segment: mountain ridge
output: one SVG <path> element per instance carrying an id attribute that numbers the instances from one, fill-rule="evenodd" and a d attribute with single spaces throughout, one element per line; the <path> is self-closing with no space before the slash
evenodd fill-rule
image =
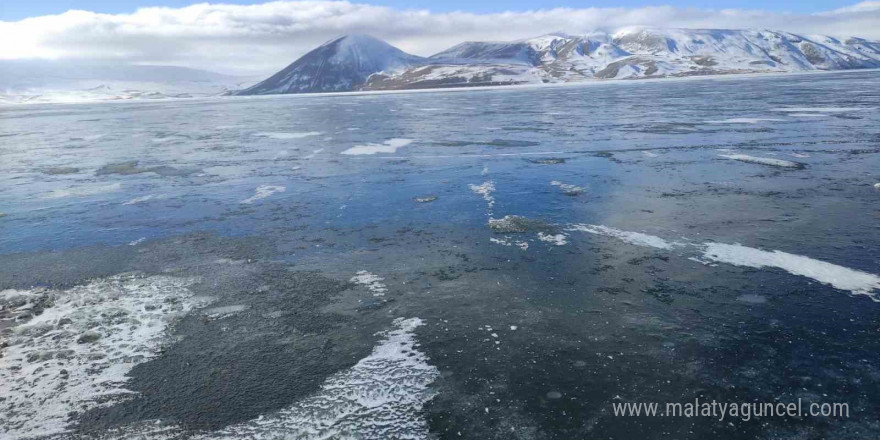
<path id="1" fill-rule="evenodd" d="M 308 53 L 274 75 L 237 95 L 413 89 L 583 81 L 587 80 L 653 78 L 722 74 L 856 69 L 880 67 L 880 43 L 856 37 L 841 39 L 819 35 L 804 36 L 787 32 L 725 29 L 679 29 L 632 27 L 614 33 L 596 32 L 579 35 L 555 33 L 509 42 L 466 41 L 427 57 L 412 56 L 379 39 L 362 35 L 347 35 L 331 40 Z"/>

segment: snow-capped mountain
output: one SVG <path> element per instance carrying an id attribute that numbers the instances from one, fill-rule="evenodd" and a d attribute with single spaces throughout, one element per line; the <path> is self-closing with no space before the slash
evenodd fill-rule
<path id="1" fill-rule="evenodd" d="M 581 81 L 591 79 L 617 79 L 721 74 L 851 69 L 880 67 L 880 43 L 857 38 L 840 39 L 824 36 L 806 36 L 774 31 L 669 29 L 631 28 L 612 34 L 597 32 L 579 36 L 554 34 L 512 42 L 465 42 L 427 58 L 407 54 L 379 40 L 364 36 L 348 36 L 331 41 L 307 54 L 277 74 L 240 94 L 303 93 L 314 92 L 456 87 Z"/>
<path id="2" fill-rule="evenodd" d="M 271 77 L 239 93 L 243 95 L 346 91 L 359 89 L 369 76 L 378 72 L 399 70 L 409 66 L 424 63 L 424 58 L 408 54 L 381 40 L 365 35 L 348 35 L 330 41 L 311 51 Z"/>

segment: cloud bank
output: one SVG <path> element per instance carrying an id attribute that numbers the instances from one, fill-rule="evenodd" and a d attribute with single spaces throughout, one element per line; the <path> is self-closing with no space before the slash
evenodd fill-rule
<path id="1" fill-rule="evenodd" d="M 23 59 L 32 58 L 110 60 L 132 63 L 174 65 L 241 74 L 265 74 L 279 69 L 314 47 L 340 34 L 361 33 L 375 35 L 413 54 L 429 55 L 466 40 L 511 40 L 555 32 L 576 34 L 599 30 L 611 32 L 629 26 L 748 29 L 773 29 L 805 34 L 822 34 L 840 37 L 857 36 L 875 40 L 880 39 L 880 1 L 867 1 L 843 8 L 815 14 L 776 13 L 757 10 L 718 10 L 669 7 L 557 9 L 480 14 L 462 12 L 434 13 L 424 10 L 405 10 L 341 1 L 278 1 L 255 5 L 199 4 L 181 8 L 152 7 L 139 9 L 131 14 L 106 14 L 73 10 L 62 14 L 34 17 L 12 22 L 0 22 L 0 59 Z"/>

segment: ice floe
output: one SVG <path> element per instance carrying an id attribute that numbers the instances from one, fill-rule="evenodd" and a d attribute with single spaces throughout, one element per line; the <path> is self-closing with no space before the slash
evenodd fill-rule
<path id="1" fill-rule="evenodd" d="M 800 169 L 804 168 L 804 164 L 796 162 L 779 159 L 759 157 L 741 154 L 720 154 L 719 156 L 724 158 L 744 162 L 779 167 Z"/>
<path id="2" fill-rule="evenodd" d="M 264 199 L 276 193 L 283 192 L 287 191 L 285 186 L 262 185 L 255 189 L 255 194 L 248 198 L 241 201 L 240 203 L 247 204 L 251 204 L 258 200 Z"/>
<path id="3" fill-rule="evenodd" d="M 412 143 L 413 139 L 397 138 L 387 140 L 383 144 L 370 143 L 362 145 L 357 145 L 342 152 L 341 154 L 348 155 L 369 155 L 379 153 L 395 153 L 398 149 L 406 146 Z"/>
<path id="4" fill-rule="evenodd" d="M 274 139 L 282 140 L 295 139 L 299 139 L 309 137 L 322 135 L 322 132 L 259 132 L 254 134 L 254 136 L 263 137 Z"/>
<path id="5" fill-rule="evenodd" d="M 365 270 L 360 270 L 350 280 L 350 282 L 366 286 L 372 292 L 374 296 L 384 296 L 388 291 L 387 286 L 383 283 L 384 279 Z"/>
<path id="6" fill-rule="evenodd" d="M 134 366 L 156 356 L 158 351 L 167 341 L 167 330 L 179 316 L 208 303 L 208 299 L 195 297 L 188 288 L 197 279 L 160 276 L 117 275 L 63 291 L 42 290 L 4 291 L 0 298 L 1 309 L 11 309 L 21 323 L 12 327 L 0 360 L 0 429 L 4 439 L 31 438 L 67 432 L 70 415 L 101 406 L 110 405 L 134 394 L 126 388 L 127 375 Z M 44 310 L 26 322 L 26 315 L 38 307 Z"/>
<path id="7" fill-rule="evenodd" d="M 204 440 L 213 439 L 408 439 L 430 439 L 428 425 L 422 412 L 423 406 L 434 397 L 435 393 L 429 386 L 439 375 L 437 368 L 429 364 L 427 356 L 420 351 L 413 331 L 424 323 L 419 318 L 399 319 L 394 320 L 394 329 L 380 334 L 383 338 L 370 354 L 351 368 L 328 377 L 318 392 L 279 412 L 197 437 Z"/>
<path id="8" fill-rule="evenodd" d="M 627 243 L 639 246 L 650 247 L 659 249 L 670 250 L 677 246 L 681 246 L 681 244 L 676 242 L 670 242 L 658 237 L 638 232 L 625 231 L 601 225 L 579 224 L 573 224 L 565 230 L 570 231 L 577 231 L 617 238 Z"/>
<path id="9" fill-rule="evenodd" d="M 709 260 L 740 266 L 759 268 L 770 267 L 779 268 L 796 275 L 803 276 L 834 287 L 841 290 L 846 290 L 859 295 L 866 295 L 876 302 L 880 302 L 876 293 L 880 288 L 880 276 L 848 268 L 802 256 L 776 250 L 772 251 L 766 251 L 737 244 L 706 243 L 703 256 Z"/>

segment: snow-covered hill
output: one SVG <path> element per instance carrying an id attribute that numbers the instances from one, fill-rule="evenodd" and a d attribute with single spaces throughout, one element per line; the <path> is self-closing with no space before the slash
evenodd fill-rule
<path id="1" fill-rule="evenodd" d="M 375 73 L 396 71 L 425 62 L 423 58 L 408 54 L 379 39 L 363 35 L 348 35 L 327 42 L 298 59 L 287 67 L 264 81 L 238 93 L 244 95 L 292 93 L 348 91 L 360 88 L 369 76 Z"/>
<path id="2" fill-rule="evenodd" d="M 591 79 L 615 79 L 745 73 L 851 69 L 880 67 L 880 43 L 857 38 L 840 39 L 824 36 L 806 36 L 774 31 L 669 29 L 631 28 L 612 34 L 597 32 L 579 36 L 554 34 L 513 42 L 465 42 L 427 58 L 410 55 L 372 37 L 352 36 L 336 39 L 307 54 L 279 73 L 241 94 L 302 93 L 313 92 L 478 86 L 579 81 Z"/>

